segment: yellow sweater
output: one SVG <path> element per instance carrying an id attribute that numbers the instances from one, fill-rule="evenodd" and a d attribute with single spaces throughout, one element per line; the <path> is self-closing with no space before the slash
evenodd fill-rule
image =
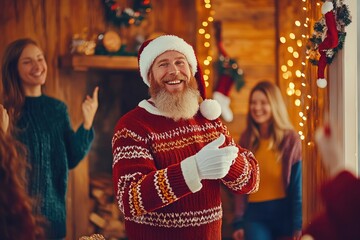
<path id="1" fill-rule="evenodd" d="M 280 158 L 278 160 L 279 152 L 269 148 L 270 139 L 261 139 L 260 141 L 259 148 L 256 150 L 255 155 L 256 159 L 258 160 L 260 172 L 260 183 L 258 192 L 249 195 L 248 202 L 260 202 L 267 201 L 284 198 L 286 196 L 283 184 L 282 177 L 282 166 Z"/>

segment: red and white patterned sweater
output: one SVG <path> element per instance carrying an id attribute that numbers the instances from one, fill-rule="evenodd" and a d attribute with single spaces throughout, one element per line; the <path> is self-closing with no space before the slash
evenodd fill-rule
<path id="1" fill-rule="evenodd" d="M 133 110 L 122 117 L 117 124 L 112 141 L 113 161 L 113 180 L 117 203 L 120 209 L 124 213 L 127 237 L 131 240 L 146 239 L 180 239 L 194 239 L 198 240 L 221 239 L 221 225 L 222 211 L 220 191 L 220 184 L 222 183 L 234 192 L 247 194 L 257 191 L 259 183 L 259 172 L 258 163 L 251 152 L 239 146 L 239 153 L 229 172 L 223 179 L 215 180 L 200 180 L 197 170 L 196 162 L 188 160 L 208 143 L 219 137 L 221 132 L 227 137 L 224 145 L 235 145 L 234 141 L 229 135 L 227 128 L 219 119 L 212 121 L 206 119 L 199 113 L 191 119 L 187 120 L 174 121 L 161 115 L 157 109 L 148 102 L 144 100 Z"/>

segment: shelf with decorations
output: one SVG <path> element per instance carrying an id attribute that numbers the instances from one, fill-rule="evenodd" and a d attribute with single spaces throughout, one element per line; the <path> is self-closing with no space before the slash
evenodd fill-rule
<path id="1" fill-rule="evenodd" d="M 139 0 L 133 1 L 132 7 L 127 4 L 113 0 L 104 0 L 103 2 L 105 9 L 105 16 L 111 30 L 98 34 L 96 38 L 93 37 L 89 38 L 88 29 L 84 29 L 81 34 L 74 34 L 71 45 L 71 54 L 65 56 L 61 56 L 59 60 L 59 66 L 62 68 L 71 68 L 76 71 L 86 71 L 90 69 L 113 70 L 129 71 L 138 70 L 137 49 L 145 39 L 140 36 L 130 42 L 127 37 L 130 26 L 139 26 L 146 16 L 151 10 L 151 1 L 147 0 Z"/>

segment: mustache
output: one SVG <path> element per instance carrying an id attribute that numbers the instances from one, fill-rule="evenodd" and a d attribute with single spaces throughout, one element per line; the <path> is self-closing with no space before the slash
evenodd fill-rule
<path id="1" fill-rule="evenodd" d="M 166 82 L 170 81 L 179 80 L 187 81 L 189 79 L 186 76 L 180 73 L 174 76 L 168 76 L 163 78 L 162 81 L 162 82 Z"/>

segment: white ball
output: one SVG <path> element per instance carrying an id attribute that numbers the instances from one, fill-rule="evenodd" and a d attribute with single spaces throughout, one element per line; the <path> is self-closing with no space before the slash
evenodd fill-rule
<path id="1" fill-rule="evenodd" d="M 211 99 L 205 99 L 200 105 L 200 111 L 203 116 L 209 120 L 214 120 L 220 116 L 221 114 L 221 107 L 219 103 L 215 100 Z"/>
<path id="2" fill-rule="evenodd" d="M 327 80 L 324 78 L 321 78 L 317 79 L 317 86 L 320 88 L 325 88 L 327 85 Z"/>

